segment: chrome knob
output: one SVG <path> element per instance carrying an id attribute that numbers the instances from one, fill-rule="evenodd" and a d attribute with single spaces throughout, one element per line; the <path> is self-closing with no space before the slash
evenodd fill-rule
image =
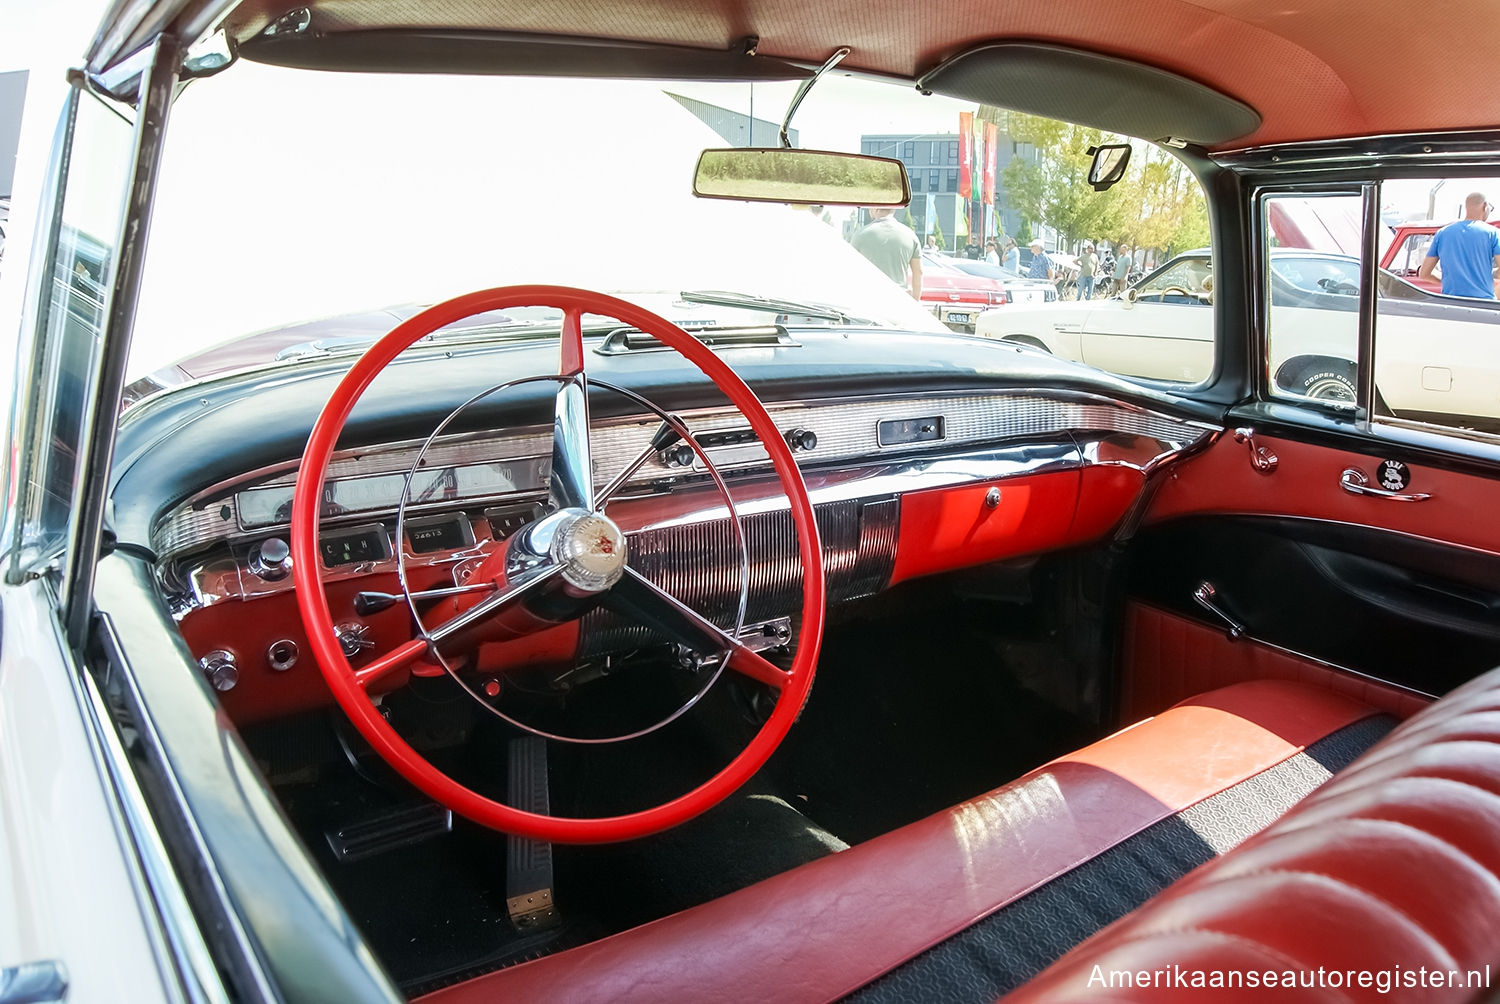
<path id="1" fill-rule="evenodd" d="M 278 580 L 286 576 L 291 566 L 289 545 L 282 538 L 273 537 L 264 541 L 252 551 L 249 562 L 251 570 L 261 578 L 272 581 Z"/>
<path id="2" fill-rule="evenodd" d="M 351 659 L 374 647 L 375 643 L 374 639 L 370 637 L 370 630 L 368 626 L 358 622 L 349 622 L 335 626 L 335 633 L 345 657 Z"/>
<path id="3" fill-rule="evenodd" d="M 210 652 L 198 661 L 208 683 L 217 691 L 224 692 L 230 690 L 237 684 L 238 676 L 237 661 L 233 653 L 226 650 L 217 650 Z"/>

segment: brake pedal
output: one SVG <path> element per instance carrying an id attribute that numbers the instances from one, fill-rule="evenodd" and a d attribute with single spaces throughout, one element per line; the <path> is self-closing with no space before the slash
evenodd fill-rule
<path id="1" fill-rule="evenodd" d="M 553 863 L 551 842 L 522 837 L 512 834 L 507 837 L 507 911 L 512 923 L 518 930 L 529 931 L 553 925 L 559 920 L 553 896 Z M 509 771 L 508 802 L 512 807 L 536 814 L 547 814 L 550 807 L 546 742 L 538 736 L 526 736 L 509 741 Z"/>

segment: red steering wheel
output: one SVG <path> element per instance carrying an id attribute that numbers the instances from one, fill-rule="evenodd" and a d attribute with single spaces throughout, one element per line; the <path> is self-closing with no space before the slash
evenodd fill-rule
<path id="1" fill-rule="evenodd" d="M 811 689 L 822 636 L 825 594 L 820 542 L 811 502 L 788 445 L 760 400 L 728 366 L 679 326 L 639 306 L 600 293 L 560 286 L 533 285 L 504 287 L 466 294 L 435 305 L 402 323 L 370 347 L 338 385 L 313 426 L 295 487 L 291 527 L 291 551 L 299 612 L 316 662 L 336 700 L 365 739 L 395 770 L 431 798 L 475 822 L 504 832 L 561 843 L 602 843 L 647 835 L 683 823 L 731 795 L 764 764 L 789 731 Z M 350 412 L 375 377 L 411 344 L 449 324 L 475 314 L 520 306 L 552 306 L 563 310 L 549 497 L 553 511 L 544 517 L 546 546 L 520 560 L 485 561 L 483 574 L 494 576 L 494 591 L 453 619 L 463 629 L 503 612 L 544 588 L 564 589 L 574 596 L 609 598 L 676 636 L 697 638 L 725 653 L 725 667 L 778 689 L 776 707 L 751 741 L 726 767 L 699 786 L 664 804 L 624 815 L 593 818 L 566 818 L 527 812 L 483 796 L 436 769 L 392 728 L 369 698 L 371 685 L 426 655 L 442 628 L 403 644 L 355 670 L 345 656 L 335 629 L 319 568 L 318 525 L 327 466 Z M 766 450 L 790 503 L 803 571 L 801 629 L 792 666 L 785 671 L 746 647 L 626 565 L 625 538 L 596 504 L 589 444 L 582 322 L 585 312 L 618 318 L 676 350 L 713 381 L 744 415 Z M 499 547 L 520 547 L 519 539 L 533 534 L 512 536 Z"/>

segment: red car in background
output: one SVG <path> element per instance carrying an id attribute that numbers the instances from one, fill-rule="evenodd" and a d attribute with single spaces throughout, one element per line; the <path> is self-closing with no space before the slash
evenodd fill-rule
<path id="1" fill-rule="evenodd" d="M 1380 264 L 1385 269 L 1415 285 L 1432 292 L 1441 292 L 1441 267 L 1436 268 L 1432 277 L 1424 278 L 1419 275 L 1419 270 L 1434 236 L 1439 229 L 1448 224 L 1435 221 L 1423 221 L 1398 225 L 1394 230 L 1392 240 L 1383 253 Z M 1489 224 L 1500 229 L 1500 220 L 1491 219 Z"/>
<path id="2" fill-rule="evenodd" d="M 1044 302 L 1057 300 L 1057 291 L 1050 283 L 1025 278 L 1002 268 L 984 262 L 924 252 L 921 301 L 951 330 L 971 334 L 975 329 L 975 320 L 983 310 L 1011 303 Z"/>

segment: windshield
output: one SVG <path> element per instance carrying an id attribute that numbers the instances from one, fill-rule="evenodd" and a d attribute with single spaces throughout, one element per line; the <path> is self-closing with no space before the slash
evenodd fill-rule
<path id="1" fill-rule="evenodd" d="M 364 344 L 417 308 L 467 291 L 519 283 L 559 284 L 615 293 L 689 326 L 785 323 L 945 330 L 929 310 L 850 245 L 849 237 L 870 219 L 864 210 L 698 200 L 690 194 L 694 164 L 706 147 L 771 145 L 796 83 L 731 84 L 319 73 L 240 63 L 220 76 L 192 84 L 177 101 L 168 137 L 130 368 L 131 379 L 251 333 L 319 322 L 191 367 L 193 376 L 333 346 Z M 795 146 L 857 152 L 874 133 L 956 130 L 963 104 L 893 86 L 837 77 L 820 81 L 792 123 Z M 526 313 L 489 320 L 494 333 L 511 337 L 548 329 L 556 315 Z M 913 199 L 918 213 L 930 208 L 926 193 Z"/>

